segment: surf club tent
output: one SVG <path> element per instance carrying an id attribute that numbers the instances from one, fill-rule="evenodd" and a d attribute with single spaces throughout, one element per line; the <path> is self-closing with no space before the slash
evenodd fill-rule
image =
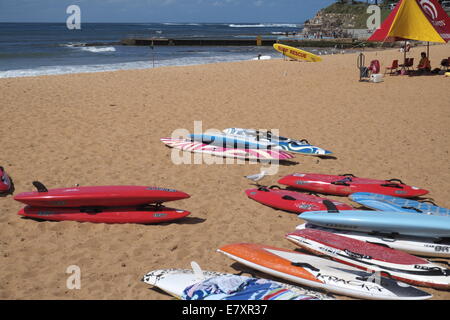
<path id="1" fill-rule="evenodd" d="M 450 18 L 437 1 L 438 0 L 400 0 L 390 14 L 368 40 L 382 42 L 405 41 L 405 47 L 407 40 L 427 41 L 428 45 L 427 56 L 429 56 L 429 42 L 444 43 L 450 41 Z M 406 50 L 404 50 L 406 60 Z"/>

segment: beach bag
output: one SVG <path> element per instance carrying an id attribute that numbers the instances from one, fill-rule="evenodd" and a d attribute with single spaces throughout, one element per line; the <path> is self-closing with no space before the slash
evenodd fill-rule
<path id="1" fill-rule="evenodd" d="M 369 77 L 368 73 L 369 75 L 369 68 L 365 67 L 360 67 L 360 78 L 367 78 Z"/>
<path id="2" fill-rule="evenodd" d="M 380 64 L 378 60 L 372 60 L 369 67 L 369 70 L 371 70 L 373 74 L 378 74 L 380 70 Z"/>

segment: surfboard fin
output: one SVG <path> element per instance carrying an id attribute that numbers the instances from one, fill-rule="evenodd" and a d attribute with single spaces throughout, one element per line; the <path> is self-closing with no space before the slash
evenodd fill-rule
<path id="1" fill-rule="evenodd" d="M 43 183 L 42 183 L 38 181 L 33 181 L 32 183 L 35 188 L 36 188 L 38 192 L 48 192 L 48 190 Z"/>
<path id="2" fill-rule="evenodd" d="M 292 262 L 291 265 L 304 268 L 307 268 L 314 271 L 320 272 L 320 269 L 317 268 L 311 265 L 311 264 L 299 262 Z"/>
<path id="3" fill-rule="evenodd" d="M 339 213 L 339 211 L 335 205 L 334 205 L 332 201 L 328 200 L 323 200 L 323 203 L 326 207 L 328 212 L 331 213 Z"/>
<path id="4" fill-rule="evenodd" d="M 205 277 L 201 268 L 197 262 L 193 261 L 191 261 L 191 267 L 197 279 L 198 280 L 200 281 L 205 279 Z"/>

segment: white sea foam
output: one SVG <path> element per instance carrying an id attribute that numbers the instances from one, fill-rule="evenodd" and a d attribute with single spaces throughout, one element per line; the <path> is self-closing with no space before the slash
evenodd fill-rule
<path id="1" fill-rule="evenodd" d="M 135 62 L 130 62 L 110 64 L 86 65 L 45 66 L 29 69 L 20 69 L 4 71 L 0 71 L 0 78 L 27 77 L 49 75 L 53 75 L 81 73 L 105 72 L 109 71 L 126 70 L 145 69 L 153 67 L 153 61 L 137 61 Z M 228 62 L 248 60 L 249 58 L 254 57 L 254 54 L 238 54 L 234 55 L 215 55 L 204 57 L 192 57 L 163 60 L 155 60 L 155 67 L 174 66 L 181 66 L 205 64 L 223 62 Z"/>
<path id="2" fill-rule="evenodd" d="M 76 42 L 72 43 L 73 42 L 65 44 L 61 44 L 58 46 L 73 48 L 77 47 L 81 47 L 85 45 L 85 43 L 80 42 Z"/>
<path id="3" fill-rule="evenodd" d="M 269 56 L 259 56 L 261 57 L 257 57 L 250 59 L 253 60 L 269 60 L 273 57 Z"/>
<path id="4" fill-rule="evenodd" d="M 89 47 L 79 47 L 81 50 L 90 52 L 95 53 L 113 52 L 117 51 L 115 47 L 97 47 L 93 46 L 91 47 L 87 46 Z"/>
<path id="5" fill-rule="evenodd" d="M 22 77 L 26 77 L 48 75 L 70 74 L 73 73 L 82 73 L 97 72 L 112 71 L 130 69 L 139 69 L 151 67 L 151 63 L 147 61 L 141 61 L 143 62 L 121 63 L 116 64 L 94 65 L 76 65 L 54 66 L 45 66 L 36 68 L 28 69 L 21 69 L 4 71 L 0 71 L 0 78 Z"/>
<path id="6" fill-rule="evenodd" d="M 163 23 L 163 25 L 176 26 L 200 26 L 203 24 L 195 23 Z"/>

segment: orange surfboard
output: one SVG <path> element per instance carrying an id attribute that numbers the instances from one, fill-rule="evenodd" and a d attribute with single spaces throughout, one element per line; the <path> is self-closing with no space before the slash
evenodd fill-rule
<path id="1" fill-rule="evenodd" d="M 246 266 L 282 279 L 310 287 L 353 297 L 370 299 L 415 300 L 421 300 L 431 298 L 430 294 L 414 287 L 403 283 L 399 284 L 394 280 L 380 276 L 379 281 L 372 281 L 373 274 L 347 265 L 330 260 L 294 251 L 264 245 L 247 243 L 238 243 L 224 246 L 218 249 L 219 252 Z"/>

